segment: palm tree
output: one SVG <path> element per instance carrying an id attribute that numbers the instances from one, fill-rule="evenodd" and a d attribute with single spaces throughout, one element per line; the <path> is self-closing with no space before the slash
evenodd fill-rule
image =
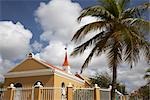
<path id="1" fill-rule="evenodd" d="M 129 9 L 127 5 L 130 3 L 130 0 L 99 0 L 100 4 L 95 6 L 90 7 L 83 10 L 78 18 L 79 22 L 81 21 L 83 17 L 89 16 L 96 17 L 97 21 L 87 24 L 81 27 L 74 35 L 72 39 L 75 43 L 80 43 L 89 32 L 99 30 L 103 30 L 85 42 L 76 47 L 72 53 L 71 56 L 75 56 L 76 55 L 81 54 L 89 47 L 93 48 L 82 66 L 81 71 L 81 73 L 86 68 L 93 57 L 94 56 L 100 56 L 102 52 L 106 53 L 109 65 L 109 68 L 113 71 L 112 80 L 113 78 L 112 83 L 111 100 L 114 100 L 115 98 L 116 81 L 117 77 L 117 68 L 121 62 L 122 61 L 124 61 L 128 63 L 131 67 L 139 61 L 140 55 L 140 51 L 144 51 L 142 52 L 148 63 L 150 60 L 150 45 L 148 37 L 150 35 L 149 32 L 149 24 L 150 22 L 143 19 L 142 16 L 143 12 L 147 11 L 149 7 L 150 4 L 148 3 L 143 4 L 135 7 L 130 8 Z"/>
<path id="2" fill-rule="evenodd" d="M 150 69 L 149 67 L 146 71 L 146 73 L 144 77 L 144 79 L 148 79 L 146 80 L 150 81 Z"/>

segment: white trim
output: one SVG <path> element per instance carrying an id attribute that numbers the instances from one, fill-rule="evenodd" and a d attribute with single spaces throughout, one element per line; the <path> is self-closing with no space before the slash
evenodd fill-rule
<path id="1" fill-rule="evenodd" d="M 55 74 L 61 77 L 67 78 L 67 79 L 75 81 L 81 83 L 85 83 L 85 81 L 80 79 L 81 78 L 79 78 L 75 76 L 72 75 L 74 74 L 70 74 L 63 72 L 60 71 L 55 69 L 54 71 L 54 75 Z"/>
<path id="2" fill-rule="evenodd" d="M 45 75 L 49 75 L 53 74 L 53 73 L 52 69 L 41 69 L 39 70 L 28 71 L 14 72 L 10 72 L 4 75 L 5 78 L 11 78 L 18 77 L 22 77 L 35 76 Z"/>
<path id="3" fill-rule="evenodd" d="M 109 89 L 104 89 L 100 88 L 100 91 L 112 91 L 108 88 Z"/>
<path id="4" fill-rule="evenodd" d="M 46 75 L 50 75 L 54 73 L 55 74 L 61 77 L 67 78 L 67 79 L 75 81 L 81 83 L 85 83 L 85 81 L 78 78 L 78 77 L 72 75 L 74 74 L 70 74 L 63 72 L 62 72 L 56 69 L 52 70 L 54 69 L 41 69 L 39 70 L 26 71 L 16 72 L 10 72 L 4 75 L 5 78 L 9 78 L 22 77 L 35 76 Z"/>
<path id="5" fill-rule="evenodd" d="M 114 91 L 121 96 L 123 96 L 123 94 L 117 90 Z"/>
<path id="6" fill-rule="evenodd" d="M 64 71 L 59 71 L 59 70 L 54 68 L 49 65 L 48 65 L 41 61 L 37 59 L 33 58 L 31 58 L 46 66 L 47 68 L 48 66 L 48 69 L 44 69 L 36 70 L 28 71 L 14 72 L 9 72 L 3 76 L 6 78 L 23 77 L 34 76 L 46 75 L 50 75 L 54 73 L 55 74 L 59 76 L 67 78 L 67 79 L 75 81 L 81 83 L 85 83 L 85 81 L 80 79 L 80 78 L 77 77 L 70 73 L 62 72 Z"/>

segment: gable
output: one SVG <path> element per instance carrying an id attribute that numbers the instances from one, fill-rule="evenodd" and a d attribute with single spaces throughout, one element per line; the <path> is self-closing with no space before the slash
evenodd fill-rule
<path id="1" fill-rule="evenodd" d="M 29 58 L 31 59 L 27 59 L 15 67 L 11 70 L 8 72 L 15 72 L 28 71 L 37 70 L 44 69 L 48 69 L 51 67 L 48 67 L 45 65 L 41 63 L 35 59 L 33 58 Z"/>

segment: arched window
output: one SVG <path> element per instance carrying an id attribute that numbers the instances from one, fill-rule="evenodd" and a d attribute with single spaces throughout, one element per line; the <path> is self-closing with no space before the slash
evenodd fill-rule
<path id="1" fill-rule="evenodd" d="M 20 90 L 16 90 L 16 92 L 14 96 L 14 100 L 21 100 L 21 95 L 22 91 Z M 22 88 L 22 84 L 20 83 L 16 83 L 15 82 L 14 87 L 18 88 Z"/>
<path id="2" fill-rule="evenodd" d="M 19 88 L 23 87 L 22 86 L 22 84 L 20 83 L 16 83 L 15 82 L 14 87 Z"/>
<path id="3" fill-rule="evenodd" d="M 40 82 L 42 86 L 44 86 L 42 82 L 40 81 L 36 81 L 34 84 L 34 86 L 37 85 L 38 82 Z"/>
<path id="4" fill-rule="evenodd" d="M 65 83 L 63 81 L 61 85 L 61 90 L 62 96 L 61 95 L 62 99 L 63 100 L 64 100 L 65 96 L 66 98 L 66 94 Z"/>
<path id="5" fill-rule="evenodd" d="M 64 88 L 65 88 L 65 84 L 66 83 L 62 82 L 61 87 Z"/>

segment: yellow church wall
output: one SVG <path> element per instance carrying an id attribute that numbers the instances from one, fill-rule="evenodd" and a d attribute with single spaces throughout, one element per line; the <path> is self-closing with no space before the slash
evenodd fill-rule
<path id="1" fill-rule="evenodd" d="M 49 68 L 45 66 L 44 65 L 37 61 L 33 58 L 29 58 L 31 59 L 27 59 L 20 64 L 10 71 L 10 72 L 14 72 L 27 71 L 35 70 Z"/>
<path id="2" fill-rule="evenodd" d="M 37 76 L 23 77 L 9 78 L 5 78 L 5 80 L 4 87 L 8 87 L 9 85 L 13 83 L 13 84 L 17 83 L 21 83 L 23 87 L 30 87 L 34 86 L 34 85 L 37 81 L 41 81 L 44 86 L 47 87 L 53 87 L 54 85 L 54 76 L 52 75 L 44 75 L 42 76 Z"/>
<path id="3" fill-rule="evenodd" d="M 54 87 L 61 87 L 61 86 L 64 81 L 65 87 L 67 87 L 70 82 L 73 86 L 74 87 L 85 87 L 84 83 L 81 83 L 76 81 L 72 79 L 67 79 L 69 78 L 62 77 L 58 75 L 54 74 Z M 61 91 L 58 91 L 57 88 L 54 92 L 54 96 L 55 100 L 60 100 L 61 96 Z"/>
<path id="4" fill-rule="evenodd" d="M 61 85 L 64 81 L 66 88 L 67 86 L 70 82 L 73 86 L 78 87 L 84 87 L 84 83 L 78 82 L 77 81 L 73 79 L 65 78 L 65 77 L 54 74 L 54 87 L 61 87 Z"/>

